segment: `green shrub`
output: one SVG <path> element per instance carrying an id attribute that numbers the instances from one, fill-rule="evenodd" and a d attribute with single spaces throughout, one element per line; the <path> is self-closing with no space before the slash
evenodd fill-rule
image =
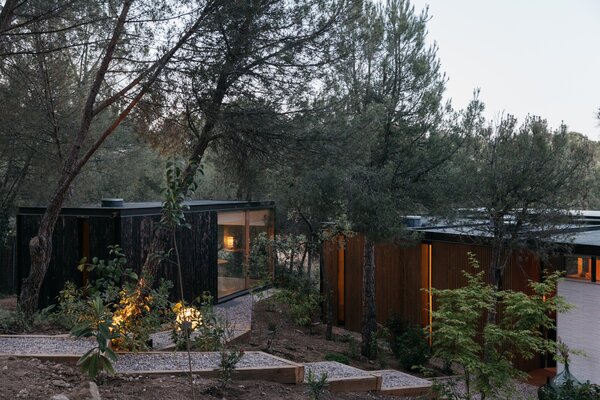
<path id="1" fill-rule="evenodd" d="M 294 323 L 299 326 L 306 327 L 310 326 L 318 317 L 320 315 L 322 298 L 318 291 L 309 284 L 297 285 L 295 289 L 283 289 L 276 293 L 275 298 L 278 303 L 289 306 L 290 316 Z"/>
<path id="2" fill-rule="evenodd" d="M 108 246 L 110 259 L 106 260 L 100 260 L 96 257 L 92 258 L 91 263 L 88 263 L 86 258 L 83 258 L 77 268 L 82 272 L 86 271 L 93 274 L 93 278 L 89 283 L 86 289 L 90 296 L 94 296 L 99 295 L 106 304 L 111 303 L 118 300 L 120 289 L 124 284 L 137 282 L 138 276 L 132 269 L 127 267 L 127 260 L 119 245 Z"/>
<path id="3" fill-rule="evenodd" d="M 219 366 L 218 387 L 218 392 L 222 394 L 224 393 L 231 381 L 233 372 L 237 366 L 244 354 L 244 351 L 240 349 L 231 351 L 228 351 L 224 346 L 220 352 L 221 357 Z"/>
<path id="4" fill-rule="evenodd" d="M 146 350 L 149 346 L 149 335 L 161 327 L 162 323 L 171 320 L 173 315 L 168 299 L 169 291 L 173 284 L 169 281 L 161 280 L 157 289 L 150 288 L 146 285 L 132 285 L 126 284 L 120 292 L 120 301 L 113 306 L 114 310 L 113 323 L 120 335 L 113 343 L 116 347 L 132 351 Z"/>
<path id="5" fill-rule="evenodd" d="M 79 288 L 71 281 L 67 281 L 63 289 L 59 293 L 57 298 L 58 302 L 58 308 L 56 312 L 56 321 L 62 326 L 70 330 L 80 321 L 83 314 L 85 313 L 87 306 L 84 300 L 84 293 L 83 289 Z"/>
<path id="6" fill-rule="evenodd" d="M 350 364 L 350 360 L 348 356 L 344 354 L 338 353 L 326 353 L 324 357 L 325 361 L 333 361 L 348 365 Z"/>
<path id="7" fill-rule="evenodd" d="M 86 337 L 96 337 L 96 346 L 88 351 L 78 360 L 77 365 L 92 379 L 96 379 L 100 373 L 106 372 L 114 375 L 114 369 L 112 365 L 117 359 L 117 355 L 110 347 L 111 340 L 120 336 L 113 329 L 111 316 L 100 297 L 95 297 L 87 303 L 86 312 L 82 321 L 72 329 L 71 334 L 77 338 Z"/>
<path id="8" fill-rule="evenodd" d="M 550 385 L 543 385 L 538 391 L 538 398 L 541 400 L 571 400 L 575 399 L 580 400 L 600 400 L 600 386 L 587 382 L 583 384 L 577 384 L 571 380 L 567 380 L 563 386 L 561 386 L 558 395 Z"/>
<path id="9" fill-rule="evenodd" d="M 420 326 L 412 324 L 395 315 L 390 318 L 386 326 L 388 333 L 388 341 L 391 349 L 403 369 L 412 370 L 421 367 L 426 364 L 430 357 L 430 348 L 427 342 L 425 334 L 423 330 Z"/>
<path id="10" fill-rule="evenodd" d="M 352 334 L 348 334 L 344 336 L 344 337 L 348 345 L 348 353 L 350 358 L 354 360 L 359 360 L 361 357 L 360 348 L 360 344 L 358 340 L 356 340 Z"/>
<path id="11" fill-rule="evenodd" d="M 0 334 L 12 334 L 19 333 L 25 331 L 29 329 L 29 325 L 24 315 L 19 311 L 11 311 L 0 308 Z"/>

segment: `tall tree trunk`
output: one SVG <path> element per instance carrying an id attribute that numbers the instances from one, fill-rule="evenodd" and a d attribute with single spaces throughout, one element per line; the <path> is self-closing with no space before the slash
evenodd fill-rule
<path id="1" fill-rule="evenodd" d="M 502 290 L 502 280 L 504 268 L 506 265 L 508 258 L 508 250 L 504 248 L 501 240 L 495 240 L 492 244 L 489 275 L 489 281 L 496 291 Z M 494 306 L 487 315 L 486 322 L 489 324 L 495 324 L 497 317 L 497 310 Z"/>
<path id="2" fill-rule="evenodd" d="M 58 216 L 66 198 L 70 186 L 81 170 L 103 143 L 116 129 L 132 111 L 158 78 L 168 63 L 175 54 L 200 27 L 205 18 L 218 4 L 213 1 L 207 3 L 201 14 L 195 22 L 165 54 L 120 91 L 96 105 L 99 92 L 121 36 L 123 32 L 129 10 L 134 0 L 125 0 L 97 72 L 88 93 L 79 129 L 75 137 L 68 156 L 64 164 L 59 183 L 42 218 L 36 237 L 32 238 L 29 245 L 31 257 L 31 266 L 29 275 L 23 282 L 22 290 L 19 300 L 20 307 L 28 318 L 32 316 L 37 307 L 39 292 L 51 258 L 52 250 L 52 237 Z M 94 118 L 105 109 L 124 97 L 134 88 L 141 84 L 140 90 L 111 124 L 95 141 L 82 156 L 81 154 L 82 146 L 89 132 L 91 124 Z M 196 166 L 191 164 L 186 172 L 195 172 Z M 160 233 L 161 239 L 166 233 Z"/>
<path id="3" fill-rule="evenodd" d="M 51 258 L 52 252 L 52 238 L 55 226 L 58 219 L 61 208 L 64 202 L 67 190 L 57 190 L 54 195 L 41 220 L 37 235 L 32 238 L 29 243 L 29 247 L 31 262 L 29 274 L 23 281 L 18 304 L 27 317 L 31 317 L 38 308 L 39 292 Z"/>
<path id="4" fill-rule="evenodd" d="M 377 354 L 377 348 L 373 345 L 377 328 L 376 315 L 375 290 L 375 271 L 374 248 L 374 243 L 367 237 L 365 237 L 364 250 L 363 281 L 362 314 L 362 354 L 370 359 L 374 359 Z"/>

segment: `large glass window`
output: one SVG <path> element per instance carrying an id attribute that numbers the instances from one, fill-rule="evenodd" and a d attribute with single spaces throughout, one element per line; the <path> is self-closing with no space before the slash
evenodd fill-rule
<path id="1" fill-rule="evenodd" d="M 255 267 L 249 268 L 251 247 L 257 237 L 262 233 L 272 238 L 273 232 L 272 210 L 255 210 L 250 211 L 220 212 L 218 216 L 218 233 L 219 237 L 218 260 L 218 297 L 221 298 L 251 287 L 257 284 L 264 275 L 264 271 Z"/>
<path id="2" fill-rule="evenodd" d="M 584 256 L 565 256 L 566 277 L 569 278 L 596 282 L 600 282 L 600 259 L 596 259 L 596 257 Z M 594 266 L 594 260 L 595 262 L 595 269 Z"/>

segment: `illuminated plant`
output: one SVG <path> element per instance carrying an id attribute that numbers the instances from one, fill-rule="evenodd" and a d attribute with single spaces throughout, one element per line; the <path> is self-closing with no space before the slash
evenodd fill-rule
<path id="1" fill-rule="evenodd" d="M 111 340 L 115 339 L 120 335 L 113 330 L 110 312 L 106 308 L 100 297 L 95 297 L 87 303 L 87 318 L 78 324 L 72 329 L 71 334 L 78 338 L 85 337 L 95 337 L 97 342 L 96 346 L 88 351 L 78 360 L 77 365 L 93 380 L 103 371 L 113 375 L 115 371 L 112 365 L 117 359 L 117 355 L 110 347 Z"/>
<path id="2" fill-rule="evenodd" d="M 126 285 L 119 293 L 119 301 L 115 306 L 116 309 L 113 316 L 113 325 L 120 336 L 113 340 L 113 344 L 116 348 L 120 348 L 135 351 L 144 350 L 149 347 L 149 338 L 150 334 L 157 329 L 170 311 L 168 307 L 168 293 L 172 283 L 165 281 L 161 281 L 158 289 L 151 289 L 148 285 L 142 284 L 132 286 Z"/>

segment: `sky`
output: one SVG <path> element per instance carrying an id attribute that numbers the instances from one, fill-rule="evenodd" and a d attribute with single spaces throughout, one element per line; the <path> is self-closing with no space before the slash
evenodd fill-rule
<path id="1" fill-rule="evenodd" d="M 563 121 L 570 130 L 582 133 L 595 140 L 600 140 L 600 121 L 595 117 L 600 105 L 600 0 L 411 0 L 417 11 L 429 5 L 428 39 L 439 46 L 438 55 L 448 79 L 446 94 L 456 109 L 464 108 L 472 97 L 474 88 L 480 88 L 480 98 L 486 105 L 486 118 L 497 119 L 503 114 L 514 114 L 521 122 L 528 113 L 548 119 L 549 125 L 556 129 Z"/>

